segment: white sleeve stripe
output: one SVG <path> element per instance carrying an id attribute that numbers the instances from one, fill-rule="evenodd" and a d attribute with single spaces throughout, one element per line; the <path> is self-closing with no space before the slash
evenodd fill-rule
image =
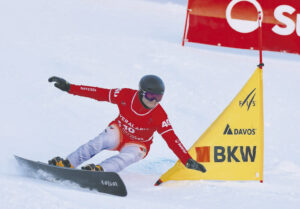
<path id="1" fill-rule="evenodd" d="M 111 93 L 112 89 L 110 89 L 109 94 L 109 101 L 111 104 Z"/>
<path id="2" fill-rule="evenodd" d="M 174 129 L 170 129 L 166 131 L 165 131 L 159 135 L 162 135 L 168 132 L 173 130 Z"/>

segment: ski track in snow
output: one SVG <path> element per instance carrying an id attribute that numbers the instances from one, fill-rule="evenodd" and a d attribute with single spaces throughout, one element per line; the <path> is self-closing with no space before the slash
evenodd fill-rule
<path id="1" fill-rule="evenodd" d="M 167 182 L 157 188 L 153 186 L 157 179 L 177 161 L 176 157 L 169 149 L 161 137 L 157 133 L 148 157 L 142 161 L 129 167 L 120 173 L 128 189 L 128 196 L 124 198 L 116 197 L 87 190 L 66 182 L 50 182 L 29 178 L 20 172 L 12 154 L 44 162 L 56 155 L 65 156 L 81 145 L 101 132 L 118 113 L 114 105 L 103 103 L 69 95 L 55 89 L 47 81 L 48 77 L 55 75 L 60 76 L 73 83 L 99 86 L 107 88 L 125 87 L 136 88 L 140 77 L 146 74 L 158 74 L 164 79 L 166 86 L 166 94 L 162 103 L 166 110 L 176 132 L 186 147 L 190 147 L 231 101 L 254 71 L 258 60 L 258 53 L 254 51 L 240 50 L 192 44 L 181 47 L 181 40 L 184 27 L 186 0 L 169 1 L 165 0 L 116 0 L 112 1 L 96 0 L 12 0 L 0 2 L 1 25 L 0 42 L 1 109 L 0 204 L 2 209 L 64 209 L 71 208 L 92 209 L 121 208 L 125 209 L 142 208 L 165 208 L 188 209 L 207 208 L 215 209 L 224 208 L 279 208 L 295 209 L 300 207 L 300 160 L 299 139 L 297 135 L 300 112 L 299 107 L 300 59 L 299 55 L 264 52 L 264 104 L 265 138 L 264 182 L 196 181 Z M 114 153 L 105 152 L 96 156 L 88 162 L 98 162 Z"/>

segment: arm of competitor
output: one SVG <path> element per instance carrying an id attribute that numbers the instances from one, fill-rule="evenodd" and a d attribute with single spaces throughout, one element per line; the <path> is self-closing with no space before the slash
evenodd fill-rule
<path id="1" fill-rule="evenodd" d="M 54 76 L 48 79 L 49 82 L 55 82 L 54 85 L 56 87 L 63 91 L 65 91 L 71 94 L 79 96 L 87 97 L 100 101 L 106 101 L 111 102 L 110 99 L 111 91 L 115 91 L 114 90 L 88 86 L 77 85 L 71 84 L 65 80 L 65 79 Z"/>
<path id="2" fill-rule="evenodd" d="M 185 166 L 186 168 L 200 171 L 204 173 L 206 172 L 206 168 L 204 166 L 193 159 L 192 158 L 187 151 L 172 129 L 161 134 L 162 136 L 165 140 L 170 148 L 177 156 Z"/>

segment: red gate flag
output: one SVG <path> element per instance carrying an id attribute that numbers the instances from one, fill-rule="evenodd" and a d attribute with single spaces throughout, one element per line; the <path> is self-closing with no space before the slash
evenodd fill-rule
<path id="1" fill-rule="evenodd" d="M 258 11 L 262 13 L 262 34 L 263 50 L 284 52 L 300 54 L 300 1 L 290 0 L 202 0 L 189 0 L 187 14 L 187 23 L 183 41 L 238 48 L 247 49 L 258 49 Z"/>

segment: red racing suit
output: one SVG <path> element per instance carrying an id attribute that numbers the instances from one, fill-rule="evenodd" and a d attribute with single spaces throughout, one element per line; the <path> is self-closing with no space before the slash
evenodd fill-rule
<path id="1" fill-rule="evenodd" d="M 117 105 L 119 109 L 119 114 L 117 118 L 109 124 L 117 124 L 121 132 L 120 143 L 116 150 L 120 150 L 125 144 L 132 143 L 142 145 L 146 150 L 146 156 L 153 141 L 153 134 L 156 130 L 161 135 L 168 145 L 170 149 L 174 152 L 184 165 L 186 164 L 187 160 L 191 157 L 183 145 L 174 132 L 166 113 L 159 103 L 154 109 L 148 109 L 143 106 L 139 98 L 138 90 L 135 90 L 126 88 L 120 89 L 107 89 L 96 87 L 84 86 L 71 84 L 69 93 L 75 95 L 92 98 L 101 101 L 106 101 Z"/>

